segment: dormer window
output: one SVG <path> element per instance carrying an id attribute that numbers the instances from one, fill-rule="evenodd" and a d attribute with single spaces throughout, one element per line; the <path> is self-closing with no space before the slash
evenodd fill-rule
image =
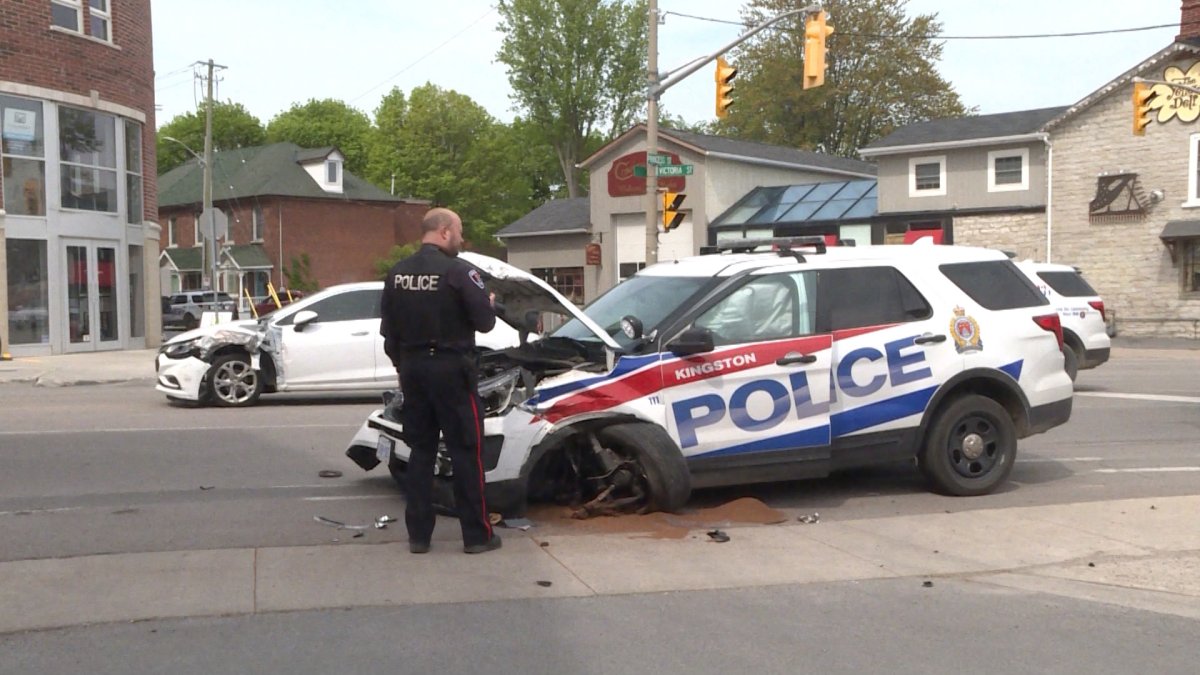
<path id="1" fill-rule="evenodd" d="M 343 193 L 344 181 L 344 155 L 335 148 L 322 148 L 313 150 L 302 150 L 298 153 L 297 160 L 311 178 L 324 192 L 339 194 Z"/>
<path id="2" fill-rule="evenodd" d="M 326 182 L 335 185 L 339 182 L 339 163 L 336 161 L 331 159 L 326 161 L 325 165 L 326 167 Z"/>

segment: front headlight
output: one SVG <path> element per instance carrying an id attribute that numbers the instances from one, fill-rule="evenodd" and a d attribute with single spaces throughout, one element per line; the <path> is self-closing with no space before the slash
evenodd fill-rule
<path id="1" fill-rule="evenodd" d="M 479 387 L 479 393 L 484 405 L 485 415 L 497 415 L 506 411 L 512 404 L 513 393 L 520 378 L 520 369 L 513 369 L 481 381 Z"/>
<path id="2" fill-rule="evenodd" d="M 185 341 L 163 345 L 160 349 L 160 353 L 172 359 L 183 359 L 192 356 L 198 355 L 199 338 L 194 338 Z"/>

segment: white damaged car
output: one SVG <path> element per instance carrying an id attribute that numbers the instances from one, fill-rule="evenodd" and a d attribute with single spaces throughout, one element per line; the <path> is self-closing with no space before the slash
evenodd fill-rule
<path id="1" fill-rule="evenodd" d="M 234 407 L 253 405 L 263 393 L 290 392 L 384 391 L 397 388 L 397 375 L 385 351 L 379 330 L 382 281 L 336 285 L 253 320 L 227 322 L 182 333 L 162 345 L 156 358 L 157 389 L 171 399 Z M 477 344 L 483 349 L 500 349 L 517 345 L 517 331 L 500 322 L 490 333 L 477 335 Z"/>
<path id="2" fill-rule="evenodd" d="M 540 279 L 504 263 L 465 253 L 503 309 L 500 317 L 522 333 L 521 346 L 483 354 L 479 389 L 486 410 L 482 454 L 489 510 L 518 516 L 532 500 L 574 505 L 581 516 L 627 510 L 677 510 L 685 504 L 692 488 L 819 477 L 843 468 L 915 460 L 934 490 L 951 495 L 985 495 L 1004 484 L 1016 460 L 1017 440 L 1067 422 L 1072 408 L 1072 383 L 1063 367 L 1061 324 L 1053 306 L 1001 251 L 957 246 L 881 246 L 826 249 L 823 240 L 775 241 L 765 247 L 759 242 L 726 242 L 708 254 L 649 266 L 580 310 Z M 365 470 L 384 462 L 402 486 L 409 456 L 400 415 L 403 396 L 385 397 L 385 407 L 369 415 L 345 453 Z M 438 500 L 449 505 L 451 464 L 443 451 L 435 465 Z M 566 315 L 567 323 L 536 341 L 523 335 L 546 324 L 544 312 Z"/>

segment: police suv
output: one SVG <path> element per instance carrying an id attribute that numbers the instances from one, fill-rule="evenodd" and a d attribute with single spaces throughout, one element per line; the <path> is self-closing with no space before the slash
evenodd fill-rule
<path id="1" fill-rule="evenodd" d="M 1060 317 L 1034 285 L 1001 251 L 957 246 L 913 245 L 827 248 L 820 239 L 727 242 L 699 256 L 652 265 L 611 289 L 582 311 L 536 277 L 498 261 L 464 252 L 462 258 L 477 267 L 502 308 L 501 318 L 523 332 L 520 347 L 488 353 L 483 359 L 480 393 L 486 409 L 482 448 L 489 509 L 511 515 L 522 513 L 529 500 L 573 504 L 584 515 L 616 510 L 679 510 L 695 487 L 819 477 L 839 469 L 914 459 L 934 489 L 949 495 L 980 495 L 998 488 L 1013 469 L 1019 439 L 1067 422 L 1072 408 L 1072 383 L 1064 369 Z M 409 452 L 399 414 L 400 395 L 369 416 L 346 451 L 364 469 L 385 461 L 395 478 L 402 482 Z M 525 336 L 543 323 L 545 311 L 565 314 L 568 319 L 559 329 L 532 341 Z M 444 452 L 435 469 L 442 479 L 451 474 Z"/>
<path id="2" fill-rule="evenodd" d="M 1107 330 L 1104 301 L 1083 276 L 1079 269 L 1068 265 L 1037 262 L 1026 260 L 1017 263 L 1018 268 L 1030 278 L 1059 314 L 1063 332 L 1065 369 L 1073 381 L 1076 377 L 1078 370 L 1095 368 L 1109 360 L 1111 343 Z"/>

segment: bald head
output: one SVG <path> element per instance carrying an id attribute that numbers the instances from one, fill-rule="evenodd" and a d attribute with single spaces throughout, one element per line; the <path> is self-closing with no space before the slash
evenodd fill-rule
<path id="1" fill-rule="evenodd" d="M 434 244 L 451 256 L 456 256 L 462 249 L 463 241 L 461 219 L 454 211 L 444 208 L 435 208 L 428 211 L 422 222 L 422 243 Z"/>

